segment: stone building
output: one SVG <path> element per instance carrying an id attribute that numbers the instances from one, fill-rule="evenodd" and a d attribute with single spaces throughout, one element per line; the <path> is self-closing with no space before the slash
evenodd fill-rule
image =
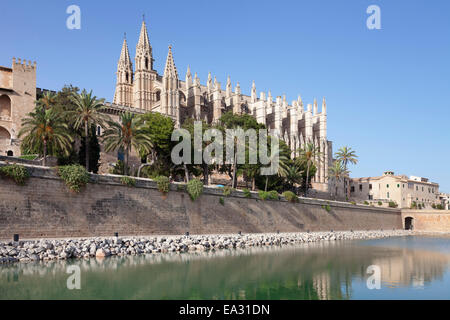
<path id="1" fill-rule="evenodd" d="M 274 99 L 271 92 L 261 92 L 258 97 L 255 81 L 252 85 L 250 96 L 242 94 L 239 82 L 234 87 L 229 76 L 224 89 L 219 81 L 209 73 L 206 84 L 202 85 L 196 72 L 194 76 L 188 66 L 184 81 L 180 77 L 175 65 L 172 47 L 169 46 L 164 72 L 161 76 L 154 68 L 152 50 L 145 22 L 143 21 L 136 50 L 134 62 L 134 69 L 126 39 L 124 39 L 117 69 L 117 81 L 113 105 L 151 112 L 159 112 L 172 118 L 177 128 L 188 118 L 214 123 L 227 111 L 232 111 L 236 114 L 244 113 L 253 115 L 259 123 L 264 124 L 288 144 L 294 156 L 306 143 L 314 143 L 323 155 L 317 160 L 319 164 L 317 172 L 313 180 L 313 186 L 316 190 L 328 191 L 328 168 L 332 161 L 332 142 L 327 140 L 327 105 L 324 97 L 320 112 L 317 100 L 305 106 L 300 96 L 289 104 L 285 96 L 278 96 Z"/>
<path id="2" fill-rule="evenodd" d="M 0 155 L 6 155 L 11 156 L 20 154 L 20 142 L 18 138 L 18 134 L 21 127 L 21 120 L 34 109 L 36 97 L 36 62 L 27 61 L 13 58 L 12 64 L 12 68 L 9 68 L 0 66 Z"/>
<path id="3" fill-rule="evenodd" d="M 370 203 L 376 203 L 380 201 L 386 203 L 393 201 L 401 208 L 410 208 L 413 203 L 419 204 L 424 208 L 431 209 L 432 204 L 437 205 L 441 203 L 439 189 L 439 184 L 428 181 L 430 179 L 414 176 L 396 175 L 391 171 L 387 171 L 381 176 L 377 177 L 355 178 L 350 178 L 350 199 L 361 201 L 366 201 Z"/>

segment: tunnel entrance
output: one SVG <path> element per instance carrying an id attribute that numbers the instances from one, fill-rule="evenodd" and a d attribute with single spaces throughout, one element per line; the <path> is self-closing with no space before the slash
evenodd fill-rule
<path id="1" fill-rule="evenodd" d="M 414 219 L 411 217 L 406 217 L 405 220 L 405 230 L 413 230 L 414 226 L 413 221 L 414 223 Z"/>

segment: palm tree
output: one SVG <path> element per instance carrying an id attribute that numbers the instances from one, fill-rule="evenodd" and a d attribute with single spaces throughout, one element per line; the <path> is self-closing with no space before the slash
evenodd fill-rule
<path id="1" fill-rule="evenodd" d="M 85 89 L 80 93 L 73 93 L 69 99 L 75 104 L 75 110 L 69 111 L 67 113 L 69 119 L 74 119 L 74 129 L 78 130 L 83 127 L 85 136 L 85 162 L 86 170 L 89 170 L 89 128 L 99 125 L 104 128 L 106 122 L 110 121 L 110 117 L 101 112 L 104 110 L 104 99 L 99 99 L 95 96 L 93 96 L 92 91 L 88 93 Z"/>
<path id="2" fill-rule="evenodd" d="M 49 149 L 51 154 L 55 154 L 59 152 L 66 156 L 70 155 L 71 144 L 73 140 L 69 132 L 68 126 L 64 121 L 61 114 L 59 114 L 52 108 L 48 109 L 36 107 L 35 111 L 29 114 L 28 117 L 22 120 L 22 127 L 18 134 L 19 138 L 25 136 L 22 143 L 24 148 L 33 149 L 39 149 L 43 154 L 43 165 L 46 166 L 46 159 Z"/>
<path id="3" fill-rule="evenodd" d="M 333 163 L 332 167 L 329 168 L 329 177 L 332 177 L 336 182 L 336 183 L 340 181 L 341 179 L 345 179 L 349 174 L 349 171 L 344 168 L 344 166 L 340 160 L 335 160 Z M 336 199 L 336 193 L 335 195 L 335 201 Z M 345 190 L 345 185 L 344 188 Z"/>
<path id="4" fill-rule="evenodd" d="M 279 141 L 279 148 L 275 149 L 276 150 L 271 150 L 270 155 L 268 166 L 268 167 L 272 166 L 273 161 L 278 161 L 278 168 L 277 175 L 279 176 L 283 176 L 290 161 L 289 156 L 289 152 L 290 152 L 287 146 L 281 141 Z M 268 185 L 269 175 L 266 175 L 265 188 L 266 193 L 267 191 Z M 268 146 L 270 150 L 270 147 L 271 143 L 270 142 Z M 270 138 L 274 139 L 273 137 Z"/>
<path id="5" fill-rule="evenodd" d="M 122 114 L 120 119 L 121 123 L 109 121 L 109 128 L 106 129 L 103 135 L 105 146 L 105 151 L 108 152 L 114 151 L 121 149 L 125 151 L 124 170 L 124 174 L 128 175 L 128 167 L 129 153 L 133 147 L 137 152 L 146 154 L 150 153 L 154 146 L 149 135 L 146 130 L 142 128 L 142 122 L 139 117 L 129 112 L 126 112 Z"/>
<path id="6" fill-rule="evenodd" d="M 319 148 L 314 145 L 314 143 L 309 142 L 305 144 L 304 148 L 300 150 L 300 152 L 299 156 L 296 160 L 300 163 L 302 163 L 306 165 L 307 170 L 306 175 L 306 179 L 305 192 L 304 194 L 306 198 L 308 190 L 309 184 L 309 178 L 310 170 L 313 166 L 317 166 L 317 165 L 320 160 L 319 160 L 322 153 L 320 152 Z"/>
<path id="7" fill-rule="evenodd" d="M 285 162 L 280 164 L 280 170 L 281 168 L 280 175 L 281 177 L 285 178 L 291 189 L 294 189 L 294 185 L 297 184 L 301 184 L 303 177 L 303 172 L 304 172 L 299 164 L 294 162 L 292 165 L 291 161 L 287 163 Z"/>
<path id="8" fill-rule="evenodd" d="M 344 170 L 347 171 L 348 169 L 348 164 L 357 164 L 358 162 L 358 157 L 355 152 L 350 147 L 344 146 L 345 147 L 341 147 L 335 155 L 336 160 L 339 160 L 342 164 L 344 166 Z M 346 196 L 347 198 L 348 196 L 348 191 L 346 185 L 346 179 L 344 176 L 344 188 Z"/>
<path id="9" fill-rule="evenodd" d="M 56 97 L 57 97 L 55 93 L 50 91 L 46 91 L 42 97 L 38 100 L 38 104 L 46 109 L 50 109 L 52 107 L 56 104 Z"/>

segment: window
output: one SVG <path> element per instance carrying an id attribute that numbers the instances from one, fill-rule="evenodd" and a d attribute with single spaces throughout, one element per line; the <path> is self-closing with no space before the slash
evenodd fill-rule
<path id="1" fill-rule="evenodd" d="M 369 184 L 369 190 L 372 190 L 372 184 Z"/>
<path id="2" fill-rule="evenodd" d="M 405 184 L 403 184 L 403 188 L 405 188 Z"/>
<path id="3" fill-rule="evenodd" d="M 416 191 L 418 191 L 419 190 L 417 185 L 416 187 Z"/>
<path id="4" fill-rule="evenodd" d="M 387 184 L 386 187 L 389 188 L 389 184 Z"/>
<path id="5" fill-rule="evenodd" d="M 422 193 L 424 191 L 424 187 L 422 185 Z"/>
<path id="6" fill-rule="evenodd" d="M 359 190 L 362 191 L 363 186 L 360 184 L 359 186 Z"/>
<path id="7" fill-rule="evenodd" d="M 368 195 L 368 199 L 371 200 L 373 200 L 373 195 Z"/>
<path id="8" fill-rule="evenodd" d="M 390 193 L 388 191 L 387 193 L 387 197 L 389 200 L 390 196 Z"/>
<path id="9" fill-rule="evenodd" d="M 351 191 L 352 193 L 355 192 L 355 187 L 353 186 L 351 186 Z"/>

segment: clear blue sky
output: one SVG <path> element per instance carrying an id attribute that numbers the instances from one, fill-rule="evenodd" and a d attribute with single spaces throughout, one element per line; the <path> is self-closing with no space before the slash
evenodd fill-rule
<path id="1" fill-rule="evenodd" d="M 271 90 L 274 96 L 286 94 L 289 102 L 301 94 L 305 102 L 311 103 L 316 96 L 320 102 L 324 95 L 328 103 L 328 138 L 334 142 L 334 150 L 347 144 L 358 152 L 360 163 L 352 168 L 352 176 L 375 176 L 388 169 L 400 174 L 425 176 L 440 183 L 442 191 L 450 192 L 449 146 L 450 90 L 450 1 L 446 0 L 379 0 L 255 1 L 249 0 L 133 1 L 48 0 L 44 1 L 2 0 L 0 65 L 10 66 L 12 56 L 38 61 L 38 87 L 58 90 L 66 83 L 93 90 L 96 95 L 111 101 L 114 93 L 116 67 L 125 31 L 133 58 L 142 19 L 145 12 L 157 70 L 162 73 L 169 44 L 173 45 L 174 57 L 180 76 L 184 79 L 188 63 L 204 84 L 209 70 L 225 85 L 228 74 L 234 83 L 239 80 L 244 93 L 249 93 L 252 80 L 256 80 L 257 92 Z M 71 4 L 79 4 L 82 14 L 81 30 L 67 30 L 66 25 L 66 8 Z M 366 9 L 371 3 L 381 7 L 382 30 L 368 30 L 366 26 Z"/>

